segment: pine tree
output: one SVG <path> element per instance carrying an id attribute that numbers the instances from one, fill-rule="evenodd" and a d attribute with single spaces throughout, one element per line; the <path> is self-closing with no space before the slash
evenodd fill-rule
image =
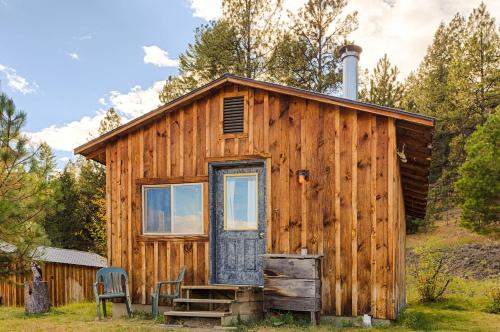
<path id="1" fill-rule="evenodd" d="M 224 0 L 222 4 L 223 10 L 223 20 L 234 30 L 238 44 L 236 52 L 237 60 L 237 71 L 242 72 L 244 76 L 251 78 L 262 77 L 267 68 L 268 54 L 273 42 L 277 24 L 276 19 L 281 10 L 281 0 Z"/>
<path id="2" fill-rule="evenodd" d="M 179 56 L 179 76 L 169 76 L 160 96 L 161 102 L 165 103 L 178 97 L 228 72 L 243 75 L 243 72 L 239 70 L 237 55 L 238 41 L 235 30 L 225 20 L 220 20 L 200 27 L 195 30 L 195 38 L 194 42 L 189 44 L 187 50 Z"/>
<path id="3" fill-rule="evenodd" d="M 360 91 L 360 100 L 371 103 L 391 107 L 399 107 L 402 100 L 404 90 L 404 86 L 398 79 L 399 71 L 397 66 L 392 66 L 386 53 L 384 57 L 379 60 L 371 76 L 369 76 L 367 84 Z"/>
<path id="4" fill-rule="evenodd" d="M 456 206 L 454 184 L 458 177 L 458 169 L 464 160 L 465 152 L 464 146 L 468 138 L 479 125 L 483 124 L 493 111 L 495 105 L 499 104 L 499 49 L 499 34 L 494 21 L 489 14 L 485 5 L 481 4 L 466 20 L 458 14 L 447 25 L 443 23 L 436 32 L 433 42 L 418 70 L 407 79 L 404 108 L 408 110 L 433 116 L 437 119 L 433 142 L 433 157 L 430 170 L 431 189 L 429 195 L 428 217 L 433 218 L 436 213 Z"/>
<path id="5" fill-rule="evenodd" d="M 450 163 L 455 171 L 453 175 L 454 180 L 458 175 L 456 169 L 463 163 L 465 156 L 465 142 L 478 126 L 484 123 L 493 112 L 496 105 L 500 104 L 500 37 L 495 25 L 495 22 L 487 10 L 483 2 L 478 8 L 474 9 L 467 21 L 463 34 L 463 40 L 460 47 L 455 47 L 450 67 L 450 76 L 449 93 L 454 112 L 451 121 L 455 134 L 450 144 Z"/>
<path id="6" fill-rule="evenodd" d="M 55 183 L 54 195 L 53 199 L 56 205 L 54 209 L 48 213 L 44 223 L 44 227 L 52 246 L 70 249 L 86 250 L 92 246 L 92 239 L 83 222 L 83 218 L 79 190 L 77 182 L 76 168 L 73 162 L 67 164 Z"/>
<path id="7" fill-rule="evenodd" d="M 222 2 L 223 12 L 221 20 L 199 27 L 195 32 L 195 40 L 179 58 L 179 75 L 168 78 L 160 96 L 160 102 L 165 103 L 178 97 L 228 72 L 252 78 L 264 78 L 268 66 L 270 49 L 275 35 L 276 19 L 281 9 L 281 0 L 225 0 Z"/>
<path id="8" fill-rule="evenodd" d="M 77 185 L 79 193 L 80 206 L 79 208 L 85 231 L 91 239 L 91 243 L 86 250 L 92 251 L 101 254 L 106 254 L 106 175 L 104 166 L 92 160 L 87 160 L 83 158 L 79 158 L 76 163 L 79 173 L 77 181 Z M 114 108 L 110 108 L 101 122 L 97 134 L 102 135 L 109 131 L 114 129 L 121 125 L 121 118 Z"/>
<path id="9" fill-rule="evenodd" d="M 50 208 L 50 190 L 49 179 L 54 168 L 54 159 L 51 149 L 45 144 L 35 147 L 30 146 L 28 138 L 21 132 L 26 120 L 26 113 L 17 110 L 13 101 L 4 94 L 0 94 L 0 245 L 8 250 L 0 250 L 0 279 L 6 278 L 14 274 L 23 275 L 29 271 L 29 265 L 34 256 L 34 248 L 45 241 L 45 235 L 39 223 Z"/>
<path id="10" fill-rule="evenodd" d="M 500 110 L 499 105 L 495 114 L 490 116 L 487 121 L 474 132 L 467 141 L 465 145 L 466 159 L 459 169 L 460 176 L 456 186 L 459 195 L 461 211 L 461 220 L 462 224 L 470 228 L 478 230 L 493 226 L 493 230 L 499 231 L 500 221 Z"/>
<path id="11" fill-rule="evenodd" d="M 74 162 L 67 164 L 63 171 L 53 182 L 55 188 L 54 201 L 56 205 L 50 214 L 45 218 L 44 227 L 53 246 L 95 252 L 101 254 L 106 254 L 106 211 L 105 188 L 106 180 L 105 167 L 97 162 L 80 157 Z M 101 135 L 121 125 L 121 119 L 116 110 L 110 108 L 106 113 L 98 128 L 98 134 Z"/>
<path id="12" fill-rule="evenodd" d="M 340 89 L 342 80 L 341 62 L 337 52 L 339 48 L 345 41 L 348 35 L 357 28 L 357 12 L 345 15 L 343 13 L 347 4 L 347 0 L 308 0 L 296 15 L 291 12 L 292 26 L 291 31 L 284 33 L 274 52 L 273 57 L 272 75 L 278 80 L 286 84 L 323 93 L 332 93 Z"/>

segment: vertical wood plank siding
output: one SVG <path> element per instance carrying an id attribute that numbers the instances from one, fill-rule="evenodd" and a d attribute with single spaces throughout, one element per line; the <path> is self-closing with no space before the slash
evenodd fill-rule
<path id="1" fill-rule="evenodd" d="M 46 263 L 42 265 L 42 275 L 44 280 L 48 281 L 50 301 L 53 306 L 59 306 L 73 302 L 94 300 L 94 296 L 92 287 L 95 281 L 96 273 L 99 268 L 84 266 L 55 263 Z M 2 305 L 9 306 L 23 306 L 25 297 L 24 288 L 23 286 L 26 279 L 22 277 L 14 277 L 9 280 L 4 282 L 0 282 L 0 296 L 2 299 Z"/>
<path id="2" fill-rule="evenodd" d="M 109 225 L 108 254 L 110 266 L 127 267 L 131 277 L 133 303 L 150 303 L 151 289 L 157 279 L 173 279 L 182 264 L 187 266 L 186 282 L 195 285 L 208 283 L 209 273 L 207 165 L 210 159 L 264 158 L 268 161 L 269 178 L 268 253 L 300 253 L 301 248 L 307 248 L 310 254 L 324 254 L 322 274 L 323 315 L 358 315 L 367 313 L 379 318 L 394 318 L 405 302 L 404 283 L 404 253 L 405 235 L 404 206 L 396 147 L 395 120 L 380 116 L 294 97 L 285 96 L 258 89 L 229 85 L 189 104 L 115 140 L 106 146 L 107 166 L 107 191 Z M 189 178 L 197 178 L 204 183 L 204 236 L 150 237 L 142 235 L 140 182 L 154 178 L 181 182 Z M 225 137 L 221 132 L 220 104 L 225 93 L 235 94 L 241 92 L 247 95 L 248 121 L 245 135 Z M 296 172 L 301 169 L 309 169 L 310 177 L 306 184 L 299 185 Z"/>

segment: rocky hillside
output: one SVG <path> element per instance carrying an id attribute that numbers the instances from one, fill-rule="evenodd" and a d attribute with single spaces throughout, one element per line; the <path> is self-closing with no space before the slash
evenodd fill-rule
<path id="1" fill-rule="evenodd" d="M 433 230 L 426 233 L 412 235 L 408 235 L 407 240 L 407 264 L 409 265 L 415 262 L 416 258 L 414 251 L 415 248 L 426 245 L 431 245 L 443 251 L 448 258 L 447 263 L 451 271 L 455 276 L 467 279 L 492 279 L 496 278 L 500 279 L 500 240 L 473 233 L 461 227 L 455 222 L 438 222 Z"/>

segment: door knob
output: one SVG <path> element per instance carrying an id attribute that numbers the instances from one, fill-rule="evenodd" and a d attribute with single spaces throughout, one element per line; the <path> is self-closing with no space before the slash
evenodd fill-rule
<path id="1" fill-rule="evenodd" d="M 259 235 L 259 237 L 260 239 L 264 239 L 264 235 L 265 236 L 264 232 L 260 232 Z"/>

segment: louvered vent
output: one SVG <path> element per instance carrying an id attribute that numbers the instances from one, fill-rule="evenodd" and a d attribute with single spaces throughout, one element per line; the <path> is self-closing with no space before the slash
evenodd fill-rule
<path id="1" fill-rule="evenodd" d="M 224 98 L 223 111 L 223 130 L 224 134 L 239 133 L 244 133 L 244 96 L 239 96 L 241 97 Z"/>

